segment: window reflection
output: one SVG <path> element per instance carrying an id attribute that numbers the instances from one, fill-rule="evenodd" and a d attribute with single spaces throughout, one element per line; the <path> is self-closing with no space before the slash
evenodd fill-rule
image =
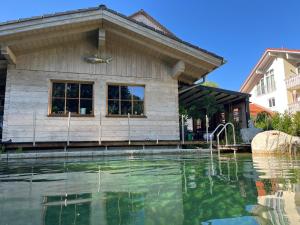
<path id="1" fill-rule="evenodd" d="M 107 110 L 109 115 L 116 115 L 125 116 L 129 114 L 137 116 L 143 116 L 144 114 L 144 91 L 145 87 L 141 86 L 137 86 L 113 85 L 108 85 L 108 110 Z"/>

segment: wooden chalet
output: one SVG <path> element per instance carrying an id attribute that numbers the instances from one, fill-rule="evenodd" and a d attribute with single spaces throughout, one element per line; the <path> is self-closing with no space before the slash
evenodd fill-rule
<path id="1" fill-rule="evenodd" d="M 97 7 L 64 12 L 0 23 L 0 118 L 2 142 L 15 144 L 40 145 L 47 143 L 93 143 L 100 146 L 103 142 L 148 141 L 180 141 L 178 102 L 179 104 L 179 82 L 189 86 L 223 64 L 224 58 L 186 42 L 177 37 L 144 11 L 142 10 L 130 16 L 123 15 L 102 5 Z"/>

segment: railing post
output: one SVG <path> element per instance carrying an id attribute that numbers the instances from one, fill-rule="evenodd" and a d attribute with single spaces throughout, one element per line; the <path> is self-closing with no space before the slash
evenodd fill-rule
<path id="1" fill-rule="evenodd" d="M 208 144 L 208 135 L 209 121 L 207 114 L 206 117 L 206 140 Z"/>
<path id="2" fill-rule="evenodd" d="M 70 138 L 69 139 L 70 133 L 70 124 L 71 116 L 71 112 L 68 112 L 68 122 L 67 129 L 68 127 L 67 138 L 67 146 L 69 146 Z"/>
<path id="3" fill-rule="evenodd" d="M 184 138 L 185 140 L 184 133 L 184 116 L 183 114 L 181 119 L 182 131 L 182 144 L 184 144 Z"/>
<path id="4" fill-rule="evenodd" d="M 101 111 L 99 114 L 99 145 L 103 144 L 102 143 L 102 120 Z"/>
<path id="5" fill-rule="evenodd" d="M 130 130 L 131 132 L 130 128 L 131 130 L 130 123 L 130 113 L 128 113 L 128 143 L 130 146 L 131 142 L 131 133 Z"/>
<path id="6" fill-rule="evenodd" d="M 33 145 L 35 148 L 36 142 L 36 111 L 34 111 L 33 114 Z"/>

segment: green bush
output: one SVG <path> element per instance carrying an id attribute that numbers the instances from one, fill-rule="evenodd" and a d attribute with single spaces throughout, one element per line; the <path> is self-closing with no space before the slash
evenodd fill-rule
<path id="1" fill-rule="evenodd" d="M 5 151 L 5 146 L 3 144 L 0 149 L 0 154 L 3 154 Z"/>
<path id="2" fill-rule="evenodd" d="M 264 130 L 269 130 L 273 129 L 272 124 L 272 119 L 271 115 L 267 112 L 263 111 L 263 112 L 258 113 L 256 118 L 255 121 L 255 126 L 258 128 L 260 128 Z"/>
<path id="3" fill-rule="evenodd" d="M 278 113 L 276 113 L 272 116 L 266 112 L 262 112 L 257 115 L 255 122 L 255 126 L 264 130 L 276 130 L 281 131 L 294 136 L 300 136 L 300 112 L 298 112 L 294 114 L 290 114 L 286 112 L 282 114 Z"/>
<path id="4" fill-rule="evenodd" d="M 16 153 L 22 153 L 23 152 L 23 148 L 22 147 L 18 147 L 16 151 Z"/>

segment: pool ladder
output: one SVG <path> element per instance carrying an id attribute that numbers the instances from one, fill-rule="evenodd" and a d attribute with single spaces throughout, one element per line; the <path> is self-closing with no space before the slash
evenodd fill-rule
<path id="1" fill-rule="evenodd" d="M 236 141 L 235 130 L 233 123 L 227 122 L 229 123 L 223 124 L 219 124 L 215 129 L 210 135 L 210 145 L 211 155 L 212 153 L 212 143 L 213 135 L 217 132 L 220 127 L 222 127 L 220 131 L 217 134 L 217 145 L 218 155 L 220 158 L 220 144 L 219 137 L 220 135 L 224 130 L 225 134 L 225 146 L 228 146 L 227 128 L 227 126 L 231 125 L 233 132 L 233 143 L 234 147 L 236 145 Z M 234 149 L 234 156 L 236 152 Z"/>

